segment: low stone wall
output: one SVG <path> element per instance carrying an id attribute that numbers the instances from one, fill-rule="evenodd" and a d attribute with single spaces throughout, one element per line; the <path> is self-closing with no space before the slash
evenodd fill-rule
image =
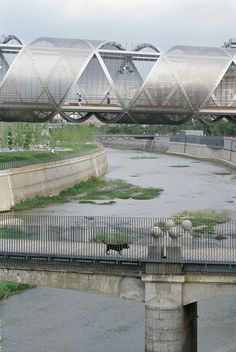
<path id="1" fill-rule="evenodd" d="M 51 195 L 59 193 L 63 189 L 70 187 L 79 182 L 87 179 L 92 176 L 100 177 L 106 173 L 108 165 L 105 151 L 103 147 L 101 147 L 95 151 L 85 155 L 74 158 L 35 165 L 12 169 L 5 170 L 0 172 L 0 211 L 5 211 L 10 210 L 11 206 L 22 200 L 33 197 L 37 195 Z"/>
<path id="2" fill-rule="evenodd" d="M 206 160 L 213 160 L 217 161 L 222 162 L 233 167 L 236 167 L 236 151 L 232 150 L 230 150 L 210 148 L 205 145 L 185 143 L 173 142 L 172 141 L 169 145 L 168 153 L 172 154 L 185 155 L 183 156 L 195 157 Z"/>

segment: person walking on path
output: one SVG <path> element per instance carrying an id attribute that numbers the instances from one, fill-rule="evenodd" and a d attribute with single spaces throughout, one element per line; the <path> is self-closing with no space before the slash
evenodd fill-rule
<path id="1" fill-rule="evenodd" d="M 106 96 L 107 102 L 107 104 L 110 104 L 111 100 L 109 91 Z"/>
<path id="2" fill-rule="evenodd" d="M 81 105 L 82 98 L 81 94 L 77 93 L 76 96 L 77 94 L 78 104 L 79 105 Z"/>

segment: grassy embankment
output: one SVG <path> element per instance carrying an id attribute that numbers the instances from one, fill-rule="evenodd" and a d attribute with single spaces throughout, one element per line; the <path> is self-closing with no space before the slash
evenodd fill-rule
<path id="1" fill-rule="evenodd" d="M 38 160 L 39 161 L 47 160 L 48 161 L 66 157 L 72 157 L 96 148 L 95 139 L 96 138 L 94 129 L 87 126 L 66 126 L 62 129 L 60 128 L 56 128 L 51 131 L 49 136 L 43 133 L 44 126 L 40 124 L 33 124 L 15 123 L 14 125 L 6 123 L 2 123 L 1 126 L 2 136 L 0 146 L 3 147 L 9 147 L 6 139 L 10 128 L 14 139 L 14 143 L 11 147 L 22 147 L 27 149 L 25 138 L 31 136 L 29 143 L 37 145 L 41 144 L 53 147 L 72 149 L 65 151 L 58 151 L 54 154 L 47 151 L 32 151 L 26 150 L 23 152 L 14 152 L 0 153 L 0 163 L 30 161 L 33 163 Z M 21 293 L 30 288 L 35 287 L 30 285 L 2 280 L 0 280 L 0 299 L 4 299 L 11 295 Z M 23 231 L 5 227 L 0 227 L 0 238 L 23 238 L 29 235 Z M 88 141 L 92 142 L 94 144 L 84 144 Z"/>
<path id="2" fill-rule="evenodd" d="M 13 152 L 4 152 L 0 153 L 0 163 L 12 162 L 16 161 L 20 162 L 21 161 L 30 161 L 34 162 L 34 161 L 46 159 L 47 160 L 55 160 L 59 158 L 73 157 L 73 156 L 90 151 L 96 148 L 98 146 L 95 144 L 86 144 L 82 145 L 78 145 L 72 146 L 70 145 L 71 150 L 58 151 L 54 154 L 49 151 L 35 151 Z"/>
<path id="3" fill-rule="evenodd" d="M 39 196 L 20 202 L 12 207 L 13 211 L 25 210 L 55 203 L 61 203 L 69 201 L 71 197 L 77 197 L 80 201 L 80 203 L 101 204 L 103 205 L 116 203 L 115 199 L 130 199 L 143 200 L 152 199 L 158 196 L 163 190 L 159 188 L 142 188 L 119 179 L 112 180 L 100 179 L 92 176 L 88 181 L 82 181 L 74 186 L 61 191 L 59 194 L 50 196 Z"/>

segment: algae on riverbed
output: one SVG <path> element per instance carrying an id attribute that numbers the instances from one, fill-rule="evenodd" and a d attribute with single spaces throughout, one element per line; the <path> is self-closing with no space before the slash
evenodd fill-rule
<path id="1" fill-rule="evenodd" d="M 195 233 L 200 233 L 211 232 L 214 230 L 214 226 L 218 224 L 222 224 L 227 222 L 229 220 L 229 216 L 224 212 L 218 212 L 214 210 L 213 210 L 205 209 L 207 210 L 202 210 L 188 211 L 186 210 L 178 213 L 173 216 L 177 218 L 178 219 L 187 219 L 191 220 L 193 228 L 194 227 L 200 227 L 194 230 Z"/>
<path id="2" fill-rule="evenodd" d="M 16 294 L 21 293 L 27 289 L 35 287 L 27 284 L 22 283 L 18 283 L 4 280 L 0 280 L 0 299 L 3 299 L 8 297 L 8 296 Z"/>
<path id="3" fill-rule="evenodd" d="M 38 196 L 18 203 L 10 209 L 16 211 L 30 209 L 54 203 L 61 203 L 69 201 L 71 197 L 77 197 L 81 201 L 91 201 L 100 200 L 107 201 L 117 199 L 126 199 L 145 200 L 152 199 L 159 196 L 163 189 L 159 188 L 153 188 L 149 187 L 145 188 L 135 185 L 129 183 L 124 180 L 118 179 L 103 179 L 92 177 L 86 181 L 82 181 L 78 184 L 75 184 L 74 186 L 61 191 L 59 194 L 51 196 Z"/>

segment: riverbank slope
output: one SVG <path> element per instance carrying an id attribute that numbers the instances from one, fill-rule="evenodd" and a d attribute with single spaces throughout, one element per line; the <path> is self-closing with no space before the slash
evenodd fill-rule
<path id="1" fill-rule="evenodd" d="M 51 195 L 56 194 L 65 189 L 81 181 L 86 180 L 93 176 L 100 177 L 106 173 L 108 167 L 106 153 L 103 147 L 98 147 L 95 151 L 76 157 L 39 164 L 22 167 L 18 168 L 3 170 L 0 173 L 0 211 L 8 211 L 14 205 L 22 200 L 33 197 L 37 195 Z"/>

